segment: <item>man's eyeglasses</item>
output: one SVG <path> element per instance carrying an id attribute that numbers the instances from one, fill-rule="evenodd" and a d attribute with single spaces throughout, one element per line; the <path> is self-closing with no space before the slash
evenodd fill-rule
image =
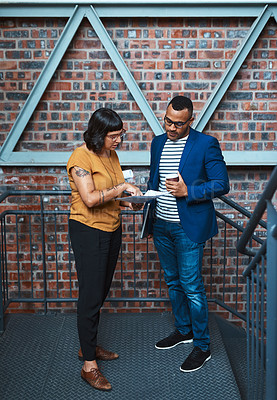
<path id="1" fill-rule="evenodd" d="M 190 116 L 185 122 L 180 121 L 176 122 L 173 122 L 172 120 L 165 116 L 164 119 L 165 124 L 169 126 L 171 126 L 173 123 L 176 128 L 180 128 L 184 126 L 191 118 Z"/>
<path id="2" fill-rule="evenodd" d="M 105 136 L 113 141 L 116 141 L 119 137 L 121 141 L 122 140 L 126 138 L 126 130 L 124 129 L 121 130 L 123 131 L 119 134 L 113 135 L 107 135 Z"/>

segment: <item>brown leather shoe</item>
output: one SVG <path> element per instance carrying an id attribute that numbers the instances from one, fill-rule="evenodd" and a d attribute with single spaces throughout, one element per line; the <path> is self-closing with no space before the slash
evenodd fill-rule
<path id="1" fill-rule="evenodd" d="M 93 387 L 98 390 L 105 391 L 110 391 L 112 388 L 111 384 L 108 381 L 103 375 L 98 368 L 91 368 L 90 372 L 85 372 L 82 368 L 81 373 L 81 375 L 82 379 L 83 379 Z"/>
<path id="2" fill-rule="evenodd" d="M 120 357 L 119 356 L 117 353 L 106 350 L 99 346 L 96 346 L 96 359 L 102 360 L 105 361 L 109 361 L 114 360 Z"/>
<path id="3" fill-rule="evenodd" d="M 106 350 L 99 346 L 96 346 L 96 359 L 105 361 L 109 361 L 117 359 L 119 356 L 118 354 L 110 351 Z M 80 361 L 83 361 L 83 356 L 81 348 L 80 348 L 78 352 L 78 357 Z"/>

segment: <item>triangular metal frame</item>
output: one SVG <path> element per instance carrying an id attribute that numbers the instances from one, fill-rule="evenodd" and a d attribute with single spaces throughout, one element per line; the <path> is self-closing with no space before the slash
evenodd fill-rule
<path id="1" fill-rule="evenodd" d="M 49 83 L 82 21 L 86 17 L 109 55 L 116 68 L 143 114 L 155 135 L 161 134 L 163 129 L 144 96 L 102 23 L 93 6 L 76 6 L 46 64 L 27 99 L 25 104 L 17 118 L 0 151 L 0 165 L 65 165 L 71 153 L 67 152 L 13 152 L 15 147 Z M 199 130 L 203 130 L 208 122 L 241 66 L 272 14 L 276 18 L 276 7 L 265 6 L 260 14 L 251 27 L 245 39 L 241 44 L 222 77 L 214 89 L 205 106 L 195 122 L 194 127 Z M 119 151 L 120 162 L 124 165 L 147 165 L 149 161 L 149 151 L 133 151 L 129 152 Z M 256 165 L 265 158 L 265 152 L 241 152 L 251 157 L 245 163 L 250 164 L 252 159 Z M 266 152 L 269 157 L 269 164 L 274 161 L 276 152 Z M 232 158 L 235 152 L 225 152 L 225 159 Z M 244 164 L 240 160 L 237 164 Z M 234 165 L 236 162 L 228 162 Z"/>

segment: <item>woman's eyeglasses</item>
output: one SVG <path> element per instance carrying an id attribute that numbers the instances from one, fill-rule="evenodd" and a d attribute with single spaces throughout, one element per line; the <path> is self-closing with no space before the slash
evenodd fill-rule
<path id="1" fill-rule="evenodd" d="M 124 129 L 121 130 L 123 131 L 119 134 L 115 135 L 107 135 L 105 136 L 113 141 L 115 141 L 119 139 L 119 137 L 121 141 L 122 140 L 126 138 L 126 130 Z"/>
<path id="2" fill-rule="evenodd" d="M 184 126 L 191 118 L 190 116 L 185 122 L 180 121 L 176 122 L 173 122 L 172 120 L 165 116 L 164 119 L 165 124 L 169 126 L 171 126 L 173 123 L 176 128 L 180 128 Z"/>

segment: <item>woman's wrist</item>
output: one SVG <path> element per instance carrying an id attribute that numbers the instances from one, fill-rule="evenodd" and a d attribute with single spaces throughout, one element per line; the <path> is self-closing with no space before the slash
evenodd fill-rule
<path id="1" fill-rule="evenodd" d="M 123 181 L 125 182 L 122 182 L 118 184 L 115 186 L 114 187 L 115 190 L 120 190 L 119 193 L 120 194 L 124 191 L 125 191 L 128 186 L 127 182 Z"/>
<path id="2" fill-rule="evenodd" d="M 128 184 L 126 184 L 128 183 L 124 181 L 124 182 L 119 183 L 116 187 L 118 188 L 123 192 L 125 190 L 126 190 Z"/>
<path id="3" fill-rule="evenodd" d="M 124 182 L 126 181 L 122 182 L 114 186 L 113 189 L 115 190 L 116 194 L 115 198 L 120 196 L 123 191 L 124 191 L 127 186 L 126 182 Z"/>

